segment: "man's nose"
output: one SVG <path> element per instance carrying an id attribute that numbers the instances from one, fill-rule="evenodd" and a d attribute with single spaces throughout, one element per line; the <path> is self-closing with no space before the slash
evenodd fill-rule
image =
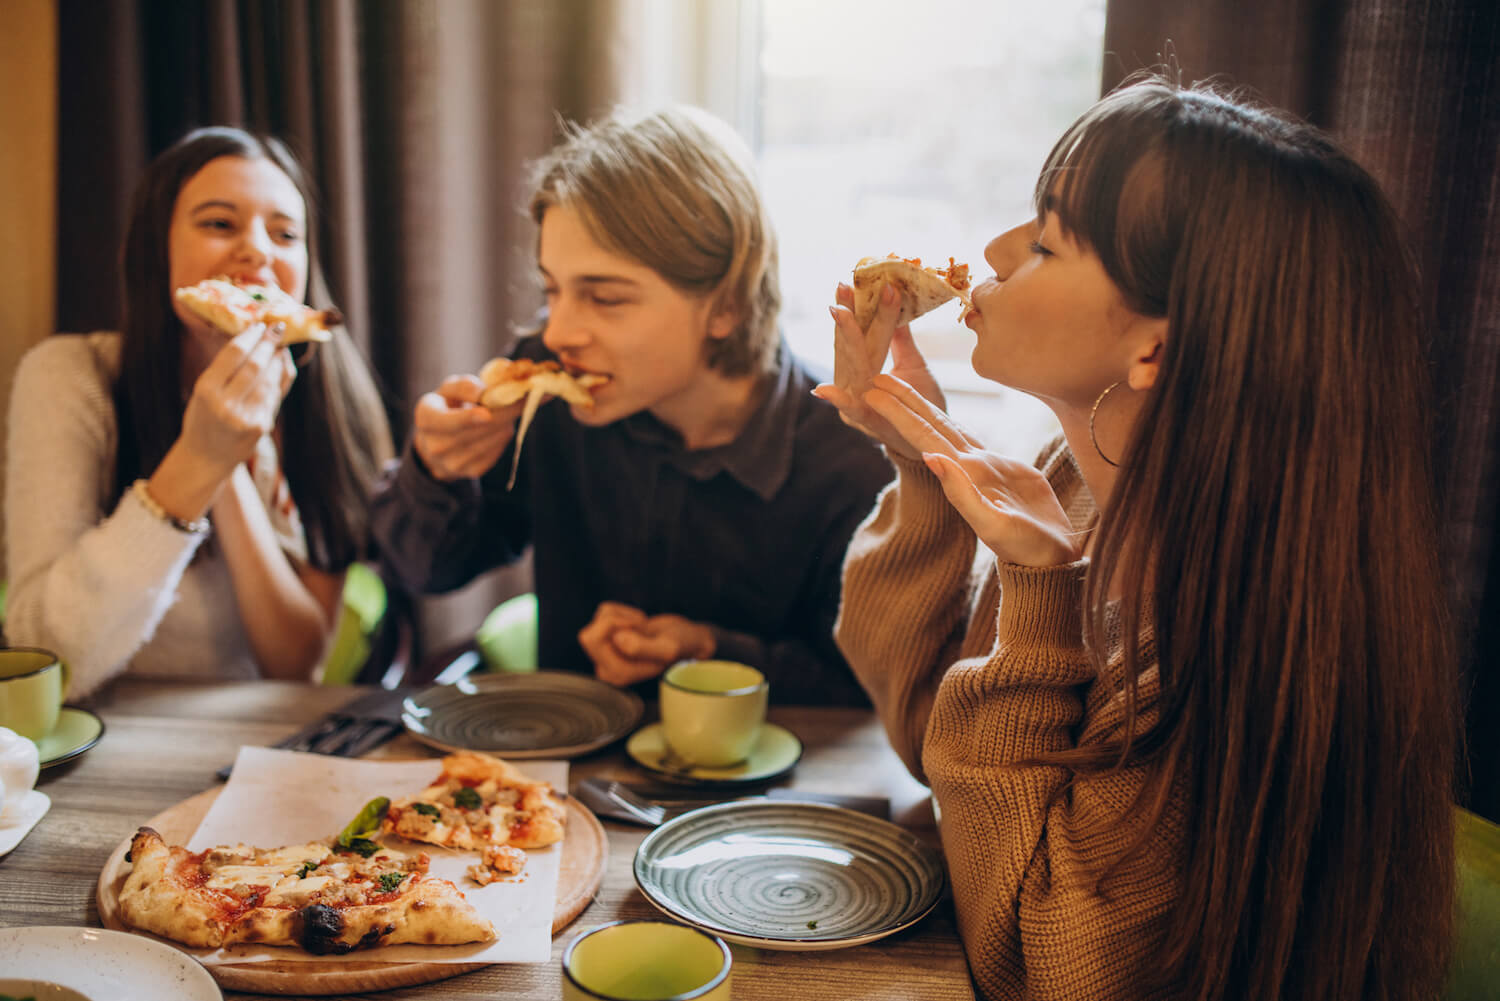
<path id="1" fill-rule="evenodd" d="M 544 345 L 556 355 L 569 350 L 576 350 L 588 343 L 589 337 L 587 330 L 570 306 L 559 295 L 549 306 L 545 325 L 542 336 Z"/>

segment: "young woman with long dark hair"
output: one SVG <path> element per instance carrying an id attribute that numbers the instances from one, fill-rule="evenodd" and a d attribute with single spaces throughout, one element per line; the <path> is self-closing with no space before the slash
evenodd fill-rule
<path id="1" fill-rule="evenodd" d="M 383 404 L 361 356 L 342 329 L 325 345 L 282 347 L 277 330 L 258 326 L 230 339 L 175 303 L 173 290 L 220 274 L 269 286 L 328 305 L 312 239 L 316 227 L 306 176 L 282 143 L 229 127 L 194 130 L 154 160 L 137 188 L 123 250 L 122 329 L 115 332 L 49 337 L 26 355 L 17 371 L 10 415 L 7 477 L 8 639 L 55 650 L 70 667 L 69 697 L 79 697 L 125 669 L 157 675 L 231 677 L 307 677 L 322 656 L 337 618 L 345 568 L 366 549 L 368 488 L 392 448 Z"/>
<path id="2" fill-rule="evenodd" d="M 1453 910 L 1454 666 L 1440 571 L 1429 453 L 1428 375 L 1414 279 L 1393 212 L 1369 175 L 1321 133 L 1271 110 L 1153 78 L 1121 88 L 1083 115 L 1052 150 L 1036 189 L 1037 217 L 993 239 L 984 254 L 995 275 L 973 288 L 976 372 L 1048 402 L 1065 432 L 1034 465 L 996 456 L 942 413 L 943 401 L 905 327 L 894 331 L 892 370 L 863 391 L 818 390 L 887 446 L 899 475 L 849 549 L 838 638 L 911 770 L 932 787 L 968 958 L 986 998 L 1419 999 L 1441 991 Z M 836 336 L 863 339 L 840 288 Z M 886 302 L 870 330 L 887 334 L 899 310 Z"/>

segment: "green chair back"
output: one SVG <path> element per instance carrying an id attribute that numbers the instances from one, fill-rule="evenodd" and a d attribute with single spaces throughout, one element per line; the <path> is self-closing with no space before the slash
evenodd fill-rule
<path id="1" fill-rule="evenodd" d="M 352 684 L 369 658 L 372 638 L 387 610 L 388 598 L 384 584 L 377 572 L 364 563 L 354 563 L 348 568 L 342 598 L 342 607 L 336 634 L 323 663 L 320 676 L 322 683 L 332 685 Z"/>
<path id="2" fill-rule="evenodd" d="M 502 602 L 486 616 L 475 635 L 475 642 L 488 670 L 513 673 L 532 672 L 538 670 L 538 607 L 535 593 L 525 593 Z"/>
<path id="3" fill-rule="evenodd" d="M 1457 860 L 1459 907 L 1451 979 L 1445 996 L 1448 1001 L 1491 1001 L 1500 996 L 1500 826 L 1461 808 L 1457 817 Z"/>

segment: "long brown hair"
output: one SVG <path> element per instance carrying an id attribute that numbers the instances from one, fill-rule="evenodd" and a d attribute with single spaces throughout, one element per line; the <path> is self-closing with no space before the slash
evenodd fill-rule
<path id="1" fill-rule="evenodd" d="M 120 438 L 114 479 L 117 497 L 137 478 L 151 474 L 181 432 L 183 412 L 181 350 L 185 332 L 171 305 L 168 236 L 177 196 L 184 185 L 209 162 L 223 156 L 270 160 L 291 179 L 306 202 L 310 300 L 319 307 L 332 306 L 317 260 L 315 204 L 307 177 L 292 154 L 277 140 L 224 126 L 195 129 L 153 160 L 136 190 L 122 252 L 122 366 L 113 392 Z M 308 344 L 293 347 L 300 370 L 280 409 L 279 424 L 291 430 L 281 438 L 281 462 L 306 532 L 312 564 L 334 571 L 363 556 L 368 542 L 368 493 L 382 462 L 393 453 L 384 403 L 364 360 L 346 333 L 337 330 L 333 340 L 310 352 Z"/>
<path id="2" fill-rule="evenodd" d="M 1454 652 L 1441 577 L 1430 454 L 1430 378 L 1413 271 L 1393 211 L 1368 173 L 1317 130 L 1236 98 L 1151 77 L 1117 90 L 1083 116 L 1055 146 L 1038 184 L 1037 205 L 1054 204 L 1063 226 L 1097 255 L 1133 310 L 1168 320 L 1160 376 L 1146 400 L 1100 526 L 1087 594 L 1094 636 L 1104 636 L 1106 586 L 1117 573 L 1124 579 L 1120 634 L 1130 638 L 1154 630 L 1162 690 L 1156 726 L 1139 726 L 1135 680 L 1144 666 L 1134 643 L 1126 642 L 1127 726 L 1121 740 L 1063 756 L 1080 773 L 1144 762 L 1147 781 L 1137 805 L 1154 822 L 1185 793 L 1185 889 L 1163 932 L 1164 977 L 1187 998 L 1415 999 L 1436 996 L 1445 977 L 1453 909 Z"/>

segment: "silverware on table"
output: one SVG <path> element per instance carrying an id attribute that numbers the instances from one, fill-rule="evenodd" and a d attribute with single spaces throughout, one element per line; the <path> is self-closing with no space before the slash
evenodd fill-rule
<path id="1" fill-rule="evenodd" d="M 403 731 L 402 708 L 405 698 L 413 688 L 379 689 L 365 694 L 272 745 L 274 748 L 346 757 L 359 757 Z M 233 768 L 232 762 L 215 773 L 220 780 L 227 779 Z"/>
<path id="2" fill-rule="evenodd" d="M 754 794 L 731 794 L 719 796 L 685 796 L 642 789 L 613 780 L 594 777 L 582 780 L 574 790 L 576 797 L 598 815 L 653 828 L 695 809 L 726 802 L 766 800 L 776 800 L 825 803 L 857 810 L 886 821 L 891 815 L 887 798 L 811 792 L 797 789 L 775 788 Z"/>

